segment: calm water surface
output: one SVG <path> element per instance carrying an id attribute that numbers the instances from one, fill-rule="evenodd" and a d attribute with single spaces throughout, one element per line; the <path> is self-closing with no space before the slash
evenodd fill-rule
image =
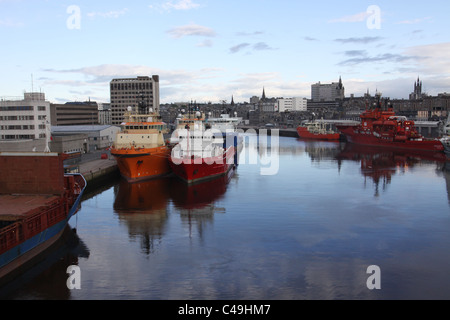
<path id="1" fill-rule="evenodd" d="M 450 299 L 450 214 L 449 205 L 450 165 L 442 159 L 376 149 L 358 148 L 343 143 L 307 142 L 298 139 L 279 137 L 279 151 L 266 154 L 262 145 L 259 149 L 247 143 L 241 154 L 241 163 L 230 177 L 190 187 L 173 178 L 130 184 L 121 179 L 87 194 L 80 211 L 70 222 L 70 227 L 67 244 L 57 250 L 45 261 L 25 274 L 20 280 L 2 289 L 0 297 L 16 299 L 372 299 Z M 69 290 L 66 285 L 68 265 L 79 265 L 81 272 L 81 290 Z M 369 265 L 379 265 L 381 273 L 381 289 L 369 290 L 366 284 L 368 278 L 367 269 Z M 278 172 L 272 175 L 261 175 L 261 168 L 267 166 L 268 155 L 279 158 Z"/>

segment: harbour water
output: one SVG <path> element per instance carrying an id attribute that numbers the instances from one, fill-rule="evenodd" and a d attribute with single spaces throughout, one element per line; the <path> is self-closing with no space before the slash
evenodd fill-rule
<path id="1" fill-rule="evenodd" d="M 279 146 L 265 150 L 264 145 L 258 148 L 246 139 L 239 167 L 228 177 L 189 187 L 174 177 L 132 184 L 118 179 L 87 193 L 78 214 L 71 219 L 65 245 L 56 248 L 47 259 L 33 268 L 16 281 L 0 289 L 0 299 L 117 299 L 183 300 L 236 299 L 264 300 L 331 299 L 450 299 L 450 164 L 440 157 L 426 156 L 377 148 L 360 148 L 340 142 L 309 142 L 294 138 L 279 137 Z M 68 289 L 66 268 L 71 265 L 79 266 L 80 289 Z M 378 288 L 368 288 L 368 266 L 379 266 Z M 268 166 L 268 156 L 278 161 L 274 171 L 264 173 L 263 168 Z"/>

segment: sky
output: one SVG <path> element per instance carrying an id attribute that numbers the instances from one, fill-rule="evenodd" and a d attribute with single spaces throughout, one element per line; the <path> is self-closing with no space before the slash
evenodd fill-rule
<path id="1" fill-rule="evenodd" d="M 109 82 L 115 78 L 160 75 L 160 103 L 190 101 L 219 103 L 223 101 L 248 102 L 252 96 L 261 96 L 264 87 L 267 97 L 311 97 L 311 84 L 337 82 L 341 76 L 345 89 L 345 95 L 363 96 L 368 90 L 372 95 L 377 91 L 390 98 L 408 98 L 418 77 L 423 81 L 423 91 L 432 95 L 450 91 L 450 20 L 448 16 L 450 5 L 448 1 L 397 1 L 357 0 L 346 1 L 252 0 L 149 0 L 145 1 L 25 0 L 0 0 L 0 98 L 21 97 L 24 92 L 37 91 L 44 92 L 48 101 L 55 103 L 92 100 L 106 103 L 110 101 Z"/>

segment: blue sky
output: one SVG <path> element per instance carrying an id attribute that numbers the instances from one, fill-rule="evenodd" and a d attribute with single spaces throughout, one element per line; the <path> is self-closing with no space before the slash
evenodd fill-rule
<path id="1" fill-rule="evenodd" d="M 22 96 L 24 91 L 41 90 L 51 102 L 95 100 L 101 102 L 109 102 L 109 81 L 114 78 L 159 74 L 160 78 L 161 103 L 196 100 L 202 102 L 230 101 L 233 94 L 235 102 L 244 102 L 254 95 L 261 96 L 263 86 L 268 97 L 311 97 L 311 84 L 321 81 L 325 83 L 335 81 L 342 77 L 346 95 L 362 96 L 368 89 L 372 94 L 377 90 L 393 98 L 407 98 L 418 75 L 423 82 L 424 90 L 431 94 L 450 92 L 450 20 L 448 16 L 450 5 L 447 1 L 341 1 L 231 0 L 225 1 L 209 0 L 88 1 L 80 0 L 0 0 L 0 38 L 2 42 L 1 61 L 0 96 Z"/>

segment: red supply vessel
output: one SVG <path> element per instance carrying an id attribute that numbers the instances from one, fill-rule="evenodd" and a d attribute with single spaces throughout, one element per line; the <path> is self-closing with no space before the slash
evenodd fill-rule
<path id="1" fill-rule="evenodd" d="M 321 122 L 309 122 L 304 124 L 297 127 L 297 132 L 300 138 L 304 139 L 323 140 L 332 141 L 336 141 L 340 140 L 340 133 L 339 133 L 327 128 L 325 123 Z"/>
<path id="2" fill-rule="evenodd" d="M 435 152 L 443 152 L 444 148 L 441 142 L 437 139 L 429 139 L 425 138 L 417 131 L 414 121 L 406 119 L 406 117 L 396 115 L 391 106 L 382 107 L 381 102 L 378 95 L 377 103 L 374 108 L 368 109 L 360 115 L 361 121 L 359 125 L 345 125 L 341 124 L 335 125 L 346 138 L 348 142 L 363 145 L 380 146 L 404 149 L 410 149 Z"/>

